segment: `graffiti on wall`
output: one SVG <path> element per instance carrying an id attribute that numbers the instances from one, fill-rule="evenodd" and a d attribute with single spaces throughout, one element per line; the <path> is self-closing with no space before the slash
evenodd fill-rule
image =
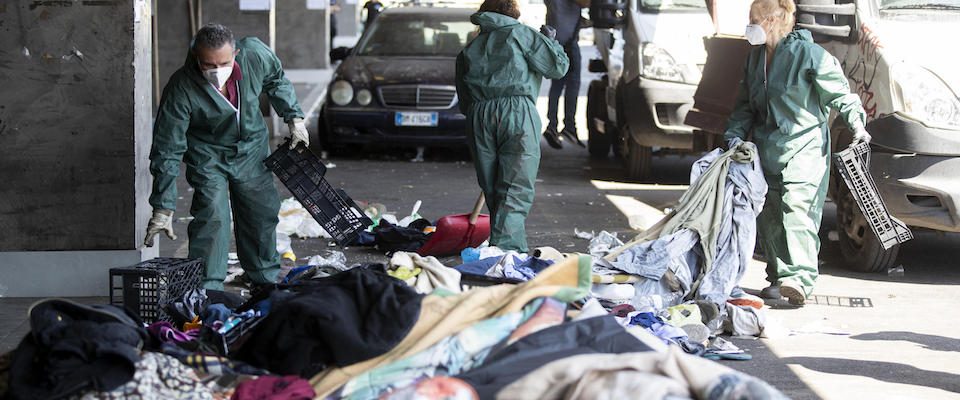
<path id="1" fill-rule="evenodd" d="M 867 118 L 868 122 L 885 115 L 878 112 L 877 101 L 875 91 L 880 88 L 874 88 L 874 83 L 882 57 L 881 51 L 883 47 L 878 36 L 865 24 L 861 24 L 856 49 L 856 58 L 852 65 L 847 65 L 847 75 L 852 83 L 852 91 L 860 96 Z"/>

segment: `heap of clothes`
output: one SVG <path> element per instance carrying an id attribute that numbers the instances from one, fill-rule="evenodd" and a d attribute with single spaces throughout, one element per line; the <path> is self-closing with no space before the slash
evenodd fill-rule
<path id="1" fill-rule="evenodd" d="M 758 399 L 783 397 L 775 389 L 756 379 L 665 344 L 642 327 L 610 314 L 590 298 L 591 257 L 571 256 L 540 271 L 534 278 L 519 284 L 485 286 L 459 292 L 438 288 L 427 294 L 386 273 L 387 265 L 363 265 L 331 276 L 262 288 L 249 300 L 235 307 L 233 302 L 212 303 L 210 297 L 197 303 L 203 309 L 190 308 L 200 319 L 185 323 L 157 322 L 145 328 L 131 313 L 112 306 L 88 306 L 52 298 L 31 308 L 31 331 L 14 353 L 8 370 L 9 394 L 13 398 L 72 398 L 103 399 L 139 395 L 145 398 L 308 399 L 312 398 L 385 399 L 439 398 L 457 393 L 465 398 L 598 398 L 645 392 L 653 398 L 675 397 L 725 399 L 748 395 Z M 422 396 L 431 387 L 435 396 Z"/>
<path id="2" fill-rule="evenodd" d="M 743 359 L 743 352 L 715 334 L 723 330 L 735 334 L 758 335 L 762 329 L 762 302 L 737 287 L 754 246 L 753 218 L 761 208 L 764 189 L 752 145 L 745 143 L 727 152 L 712 152 L 694 166 L 692 186 L 675 212 L 657 226 L 626 244 L 603 232 L 591 241 L 591 255 L 564 254 L 547 247 L 523 255 L 488 247 L 464 251 L 463 264 L 449 268 L 436 259 L 397 249 L 388 263 L 332 268 L 301 267 L 289 271 L 284 283 L 256 288 L 249 300 L 197 288 L 166 308 L 169 319 L 145 325 L 131 312 L 114 306 L 90 306 L 59 299 L 42 300 L 30 309 L 31 330 L 11 356 L 0 359 L 1 390 L 14 399 L 59 398 L 96 399 L 132 398 L 235 399 L 491 399 L 632 398 L 777 399 L 785 396 L 764 382 L 711 361 L 715 359 Z"/>

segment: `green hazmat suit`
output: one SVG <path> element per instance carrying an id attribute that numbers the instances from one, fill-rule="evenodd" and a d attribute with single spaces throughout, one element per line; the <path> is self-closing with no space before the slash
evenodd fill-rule
<path id="1" fill-rule="evenodd" d="M 533 202 L 535 181 L 540 159 L 540 137 L 541 123 L 536 104 L 543 77 L 558 79 L 566 73 L 569 61 L 561 45 L 533 29 L 508 16 L 490 12 L 482 12 L 471 15 L 471 21 L 479 26 L 480 32 L 458 55 L 456 66 L 456 79 L 460 110 L 466 115 L 467 142 L 473 157 L 479 184 L 486 198 L 491 217 L 491 229 L 490 244 L 505 250 L 528 251 L 525 229 L 525 221 Z"/>
<path id="2" fill-rule="evenodd" d="M 279 60 L 267 46 L 255 37 L 236 40 L 235 63 L 239 66 L 242 76 L 238 81 L 239 107 L 235 108 L 203 77 L 192 51 L 188 55 L 184 65 L 173 74 L 164 89 L 154 125 L 150 170 L 154 178 L 150 204 L 155 208 L 175 210 L 177 197 L 176 181 L 182 160 L 186 167 L 186 179 L 194 190 L 190 213 L 194 218 L 188 225 L 189 258 L 203 258 L 206 267 L 202 285 L 206 288 L 222 290 L 227 271 L 227 261 L 230 244 L 231 206 L 239 261 L 253 281 L 260 283 L 274 282 L 279 271 L 280 260 L 276 247 L 276 228 L 280 203 L 272 173 L 261 162 L 270 154 L 268 130 L 260 109 L 259 95 L 265 91 L 275 111 L 287 121 L 304 116 L 291 83 L 285 76 Z"/>
<path id="3" fill-rule="evenodd" d="M 750 52 L 744 64 L 740 92 L 733 111 L 729 117 L 725 139 L 738 138 L 746 140 L 752 135 L 752 141 L 757 145 L 762 167 L 768 186 L 764 209 L 758 217 L 758 237 L 767 259 L 767 280 L 773 284 L 788 283 L 800 288 L 810 295 L 818 275 L 819 229 L 829 179 L 830 159 L 830 138 L 828 123 L 831 108 L 852 129 L 864 124 L 865 116 L 859 96 L 850 93 L 848 82 L 838 61 L 821 47 L 813 42 L 809 31 L 799 30 L 789 34 L 779 42 L 768 68 L 765 61 L 766 45 L 759 46 Z"/>

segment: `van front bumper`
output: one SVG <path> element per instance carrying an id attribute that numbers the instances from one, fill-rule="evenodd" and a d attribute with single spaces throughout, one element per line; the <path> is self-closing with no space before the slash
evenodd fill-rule
<path id="1" fill-rule="evenodd" d="M 910 226 L 926 228 L 941 231 L 960 232 L 960 173 L 960 131 L 954 131 L 927 127 L 915 121 L 893 114 L 870 122 L 866 128 L 873 136 L 870 169 L 881 195 L 890 213 Z"/>

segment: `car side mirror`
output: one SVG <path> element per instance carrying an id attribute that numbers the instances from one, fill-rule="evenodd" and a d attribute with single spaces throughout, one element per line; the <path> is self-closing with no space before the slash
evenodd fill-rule
<path id="1" fill-rule="evenodd" d="M 797 1 L 797 11 L 796 24 L 798 28 L 810 30 L 817 42 L 835 38 L 844 39 L 855 39 L 857 31 L 856 16 L 856 4 L 852 3 L 838 4 L 808 4 L 816 2 L 805 0 Z"/>
<path id="2" fill-rule="evenodd" d="M 336 61 L 341 61 L 347 58 L 352 52 L 353 48 L 349 47 L 338 47 L 333 49 L 329 53 L 331 60 Z"/>

